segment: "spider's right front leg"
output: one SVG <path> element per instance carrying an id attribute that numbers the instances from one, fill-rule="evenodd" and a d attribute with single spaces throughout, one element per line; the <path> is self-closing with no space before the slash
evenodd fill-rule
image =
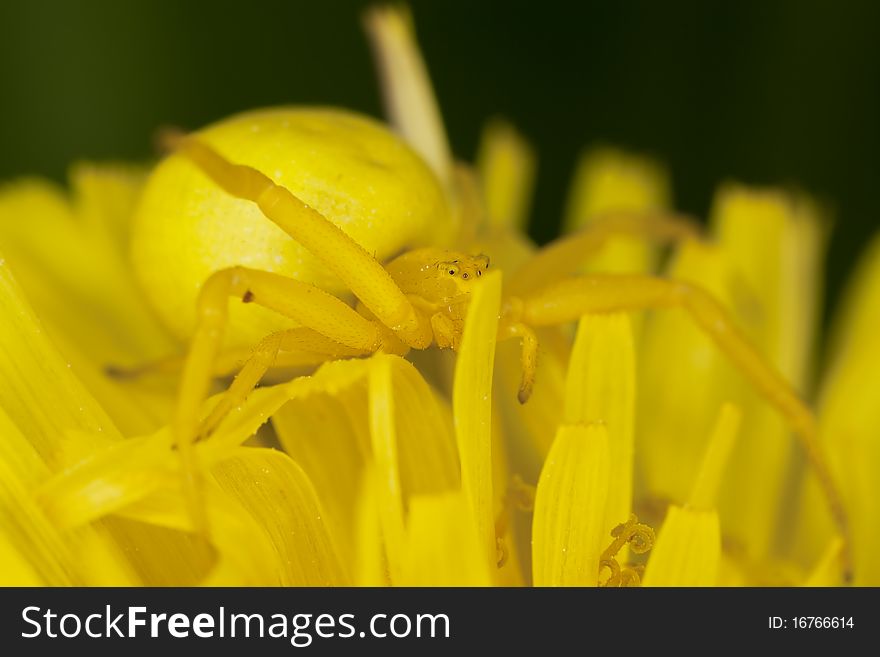
<path id="1" fill-rule="evenodd" d="M 574 233 L 560 237 L 541 249 L 514 272 L 507 286 L 508 291 L 520 297 L 536 293 L 544 287 L 575 274 L 581 266 L 602 249 L 609 240 L 615 237 L 624 236 L 644 239 L 650 243 L 660 246 L 689 239 L 701 239 L 701 232 L 695 221 L 686 216 L 669 213 L 614 211 L 598 217 L 593 224 Z"/>

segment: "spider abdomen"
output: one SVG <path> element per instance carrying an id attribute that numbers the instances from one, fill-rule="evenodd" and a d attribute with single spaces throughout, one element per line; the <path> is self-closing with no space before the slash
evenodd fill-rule
<path id="1" fill-rule="evenodd" d="M 347 111 L 327 108 L 278 108 L 248 112 L 222 121 L 197 132 L 198 138 L 235 162 L 257 168 L 332 221 L 380 261 L 414 245 L 431 244 L 448 223 L 445 199 L 436 179 L 419 157 L 379 122 Z M 135 271 L 150 301 L 169 328 L 181 338 L 188 338 L 195 324 L 196 297 L 201 286 L 212 273 L 226 267 L 240 265 L 284 274 L 340 295 L 346 288 L 319 260 L 262 215 L 256 204 L 229 196 L 182 156 L 172 154 L 158 165 L 148 181 L 133 224 L 132 255 Z M 271 331 L 291 324 L 268 310 L 251 305 L 230 305 L 229 344 L 252 344 Z"/>

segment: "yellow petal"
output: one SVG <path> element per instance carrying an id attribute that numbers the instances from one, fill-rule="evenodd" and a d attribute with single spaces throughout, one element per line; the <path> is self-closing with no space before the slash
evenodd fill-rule
<path id="1" fill-rule="evenodd" d="M 693 487 L 688 506 L 671 505 L 650 556 L 643 581 L 645 586 L 716 586 L 719 582 L 721 551 L 721 536 L 718 515 L 715 509 L 715 497 L 722 480 L 726 464 L 737 434 L 741 415 L 739 409 L 731 404 L 725 404 L 722 408 Z"/>
<path id="2" fill-rule="evenodd" d="M 422 57 L 416 40 L 411 16 L 407 9 L 389 5 L 373 7 L 364 14 L 364 21 L 379 71 L 386 112 L 396 129 L 430 165 L 438 176 L 447 186 L 451 183 L 452 169 L 452 158 L 438 104 L 432 88 L 426 65 Z"/>
<path id="3" fill-rule="evenodd" d="M 483 131 L 477 157 L 477 168 L 480 179 L 489 225 L 493 227 L 524 230 L 527 224 L 535 173 L 535 156 L 530 146 L 512 125 L 497 117 L 487 123 Z"/>
<path id="4" fill-rule="evenodd" d="M 642 586 L 713 586 L 717 584 L 719 564 L 721 553 L 721 539 L 718 515 L 715 511 L 709 511 L 671 505 L 651 553 L 646 568 Z"/>
<path id="5" fill-rule="evenodd" d="M 723 405 L 690 495 L 690 507 L 707 510 L 716 507 L 715 498 L 724 476 L 730 454 L 738 434 L 741 417 L 741 412 L 734 404 L 727 404 Z"/>
<path id="6" fill-rule="evenodd" d="M 171 440 L 167 428 L 149 437 L 129 440 L 77 460 L 74 466 L 45 484 L 40 491 L 39 500 L 45 511 L 59 527 L 76 527 L 114 513 L 137 520 L 139 524 L 107 519 L 119 545 L 140 549 L 145 544 L 156 545 L 156 551 L 145 550 L 134 566 L 146 583 L 196 583 L 203 581 L 208 570 L 210 553 L 199 549 L 197 538 L 185 533 L 193 531 L 180 496 L 179 456 L 171 450 Z M 289 399 L 306 399 L 315 394 L 333 394 L 363 379 L 371 364 L 361 360 L 327 363 L 313 377 L 303 377 L 286 384 L 258 389 L 220 425 L 210 439 L 197 444 L 198 463 L 204 468 L 225 459 Z M 214 502 L 212 514 L 218 515 L 226 531 L 216 539 L 223 560 L 210 573 L 210 582 L 249 583 L 278 580 L 264 569 L 244 565 L 248 557 L 243 536 L 254 531 L 255 521 L 246 514 L 226 512 L 222 502 Z M 87 455 L 90 436 L 81 433 L 71 435 L 67 442 L 85 442 L 76 452 Z M 160 554 L 173 554 L 174 567 L 164 568 L 178 577 L 165 579 Z M 203 415 L 208 414 L 218 398 L 214 398 L 205 404 Z"/>
<path id="7" fill-rule="evenodd" d="M 313 486 L 301 468 L 283 453 L 273 450 L 250 448 L 241 448 L 233 456 L 218 463 L 213 470 L 213 474 L 222 488 L 239 502 L 267 533 L 278 555 L 278 562 L 284 568 L 279 574 L 281 584 L 287 586 L 333 586 L 349 584 L 349 575 L 336 553 L 335 542 L 329 532 L 321 505 Z"/>
<path id="8" fill-rule="evenodd" d="M 166 427 L 149 436 L 131 439 L 98 450 L 94 446 L 97 439 L 88 431 L 65 431 L 67 452 L 76 454 L 68 469 L 45 483 L 39 492 L 40 503 L 60 527 L 76 527 L 113 512 L 177 481 L 180 458 L 171 448 L 172 438 Z M 318 391 L 330 393 L 348 386 L 355 380 L 362 378 L 367 370 L 368 361 L 339 361 L 324 365 L 312 376 L 299 378 L 285 384 L 257 389 L 219 425 L 210 439 L 197 444 L 198 463 L 207 468 L 250 437 L 282 406 L 291 399 L 306 398 Z M 207 415 L 220 398 L 216 396 L 203 405 L 202 416 Z"/>
<path id="9" fill-rule="evenodd" d="M 173 415 L 176 375 L 148 375 L 142 378 L 121 379 L 108 376 L 106 369 L 108 361 L 96 361 L 85 353 L 71 338 L 68 334 L 55 330 L 51 333 L 53 341 L 79 380 L 110 417 L 124 436 L 143 435 L 157 430 Z M 148 362 L 146 357 L 142 362 Z"/>
<path id="10" fill-rule="evenodd" d="M 880 502 L 877 498 L 876 489 L 880 459 L 880 444 L 877 439 L 877 428 L 880 424 L 877 372 L 880 365 L 880 352 L 875 344 L 848 359 L 846 363 L 837 362 L 834 375 L 823 390 L 820 416 L 822 435 L 847 507 L 851 526 L 855 581 L 857 585 L 880 586 L 880 567 L 877 556 L 880 545 Z M 813 530 L 811 547 L 831 534 L 823 497 L 815 491 L 815 482 L 807 480 L 808 487 L 801 503 L 804 520 Z"/>
<path id="11" fill-rule="evenodd" d="M 28 489 L 32 489 L 41 484 L 50 476 L 50 472 L 33 445 L 12 421 L 6 412 L 0 406 L 0 463 L 9 469 L 11 475 Z"/>
<path id="12" fill-rule="evenodd" d="M 132 359 L 153 359 L 168 355 L 179 347 L 159 325 L 135 281 L 127 263 L 128 247 L 120 252 L 118 243 L 108 236 L 104 225 L 113 221 L 121 224 L 128 220 L 136 187 L 120 193 L 119 180 L 112 169 L 91 168 L 74 175 L 72 200 L 50 184 L 40 181 L 27 181 L 10 186 L 0 193 L 0 237 L 3 241 L 5 256 L 38 316 L 56 333 L 64 335 L 94 362 L 102 365 L 116 363 L 132 364 Z M 100 218 L 110 212 L 121 212 L 123 217 Z M 127 200 L 114 203 L 113 198 L 123 195 L 132 196 Z M 108 207 L 102 207 L 100 199 L 106 191 Z"/>
<path id="13" fill-rule="evenodd" d="M 492 486 L 494 496 L 496 548 L 496 557 L 497 565 L 495 585 L 503 587 L 523 586 L 530 570 L 528 558 L 531 552 L 529 518 L 510 496 L 522 492 L 524 483 L 519 469 L 513 470 L 509 447 L 500 422 L 493 422 L 491 426 L 492 432 L 491 448 L 493 481 Z M 499 417 L 496 388 L 496 397 L 493 401 L 492 410 L 493 417 Z"/>
<path id="14" fill-rule="evenodd" d="M 736 555 L 732 555 L 726 550 L 722 550 L 719 564 L 717 580 L 717 586 L 722 587 L 743 587 L 755 584 L 749 578 L 744 566 Z"/>
<path id="15" fill-rule="evenodd" d="M 739 374 L 711 341 L 703 335 L 686 314 L 677 309 L 654 312 L 646 318 L 639 360 L 637 404 L 639 422 L 636 449 L 637 468 L 645 480 L 647 491 L 661 500 L 686 501 L 705 449 L 705 438 L 714 424 L 717 410 L 724 402 L 732 401 L 741 406 L 745 385 Z M 669 277 L 697 283 L 711 292 L 729 308 L 739 309 L 744 302 L 734 303 L 731 298 L 736 287 L 734 271 L 719 248 L 709 245 L 689 242 L 682 245 L 668 273 Z"/>
<path id="16" fill-rule="evenodd" d="M 103 519 L 100 524 L 106 528 L 108 534 L 127 556 L 130 565 L 140 583 L 147 586 L 194 586 L 202 583 L 216 566 L 217 552 L 206 539 L 193 533 L 189 529 L 171 528 L 161 523 L 157 524 L 148 519 L 139 519 L 137 505 L 131 507 L 132 517 L 110 516 Z M 165 496 L 165 502 L 176 514 L 185 515 L 183 499 L 179 495 L 175 497 Z"/>
<path id="17" fill-rule="evenodd" d="M 880 288 L 880 234 L 874 236 L 867 246 L 855 269 L 845 292 L 839 316 L 835 318 L 832 351 L 833 358 L 845 358 L 847 354 L 862 348 L 871 341 L 876 334 L 876 327 L 880 319 L 880 300 L 876 291 Z"/>
<path id="18" fill-rule="evenodd" d="M 110 364 L 137 364 L 173 353 L 179 348 L 160 327 L 133 279 L 128 262 L 128 245 L 124 235 L 139 188 L 140 175 L 120 168 L 79 165 L 73 170 L 71 199 L 44 181 L 25 181 L 11 185 L 0 193 L 0 235 L 11 266 L 41 321 L 72 369 L 127 436 L 154 430 L 169 413 L 174 386 L 169 378 L 160 394 L 151 381 L 121 381 L 108 378 L 103 369 Z"/>
<path id="19" fill-rule="evenodd" d="M 105 518 L 103 522 L 116 540 L 131 556 L 133 566 L 145 584 L 153 586 L 183 585 L 234 586 L 243 585 L 260 586 L 281 584 L 285 568 L 262 526 L 237 499 L 226 493 L 211 477 L 204 480 L 203 495 L 208 523 L 208 535 L 198 534 L 184 499 L 181 477 L 175 468 L 172 476 L 165 471 L 153 486 L 141 486 L 141 495 L 114 510 L 116 515 Z"/>
<path id="20" fill-rule="evenodd" d="M 66 362 L 47 338 L 41 324 L 34 315 L 4 261 L 0 255 L 0 317 L 4 318 L 0 326 L 0 405 L 15 425 L 26 430 L 27 437 L 42 459 L 51 464 L 60 451 L 67 431 L 73 429 L 87 432 L 94 437 L 94 447 L 105 445 L 117 438 L 118 434 L 110 419 L 80 383 L 68 367 Z"/>
<path id="21" fill-rule="evenodd" d="M 633 479 L 633 455 L 635 408 L 635 356 L 629 317 L 623 314 L 588 315 L 581 318 L 570 361 L 566 385 L 564 422 L 568 424 L 604 423 L 608 434 L 610 462 L 610 480 L 604 526 L 608 530 L 627 519 L 632 509 Z"/>
<path id="22" fill-rule="evenodd" d="M 355 539 L 355 581 L 358 586 L 386 586 L 390 584 L 390 575 L 388 570 L 383 539 L 379 507 L 379 482 L 374 466 L 368 465 L 361 479 L 360 492 L 356 500 Z"/>
<path id="23" fill-rule="evenodd" d="M 0 580 L 12 583 L 24 581 L 17 576 L 15 563 L 27 563 L 27 569 L 22 571 L 22 578 L 28 572 L 42 585 L 60 585 L 83 584 L 81 572 L 74 553 L 69 544 L 35 503 L 25 483 L 27 479 L 19 476 L 19 472 L 32 476 L 45 468 L 36 459 L 32 448 L 0 408 L 0 545 L 11 561 L 0 561 Z"/>
<path id="24" fill-rule="evenodd" d="M 758 348 L 796 389 L 805 392 L 817 325 L 816 319 L 821 296 L 821 281 L 825 231 L 817 211 L 809 200 L 771 189 L 755 189 L 728 183 L 717 192 L 712 212 L 713 230 L 748 294 L 751 320 L 745 327 Z M 744 545 L 752 557 L 765 557 L 774 545 L 790 479 L 790 463 L 794 454 L 800 455 L 790 437 L 790 431 L 778 413 L 751 391 L 740 402 L 745 412 L 744 430 L 731 459 L 730 471 L 719 506 L 726 534 Z M 737 483 L 749 481 L 747 487 Z"/>
<path id="25" fill-rule="evenodd" d="M 598 581 L 599 560 L 606 531 L 604 521 L 610 473 L 609 447 L 607 431 L 602 424 L 561 426 L 541 473 L 537 488 L 533 522 L 533 577 L 535 586 L 596 586 Z"/>
<path id="26" fill-rule="evenodd" d="M 0 586 L 7 587 L 35 587 L 44 586 L 48 583 L 38 575 L 25 556 L 12 542 L 5 533 L 0 532 L 0 563 L 2 567 L 0 571 Z"/>
<path id="27" fill-rule="evenodd" d="M 83 162 L 75 165 L 70 172 L 71 184 L 74 191 L 74 206 L 88 233 L 110 243 L 108 250 L 117 254 L 119 259 L 126 263 L 128 258 L 131 228 L 131 216 L 139 197 L 147 172 L 146 168 L 129 165 L 99 165 Z"/>
<path id="28" fill-rule="evenodd" d="M 301 459 L 307 472 L 311 473 L 322 501 L 326 499 L 334 516 L 333 523 L 347 545 L 341 549 L 352 560 L 351 546 L 356 527 L 353 513 L 358 492 L 357 481 L 366 463 L 373 461 L 378 482 L 375 491 L 383 533 L 384 546 L 393 581 L 399 581 L 405 513 L 409 496 L 458 488 L 460 479 L 458 460 L 450 422 L 435 394 L 411 365 L 399 357 L 380 355 L 345 367 L 358 374 L 326 396 L 316 387 L 311 395 L 302 397 L 299 403 L 289 404 L 275 420 L 282 442 L 295 458 Z M 321 441 L 316 441 L 309 427 L 321 428 Z M 369 392 L 360 380 L 368 372 Z"/>
<path id="29" fill-rule="evenodd" d="M 521 347 L 517 340 L 506 340 L 497 344 L 495 360 L 493 426 L 503 437 L 503 454 L 497 454 L 493 443 L 493 456 L 497 460 L 504 458 L 508 462 L 507 472 L 518 475 L 526 481 L 536 483 L 541 466 L 552 443 L 562 414 L 566 370 L 571 348 L 568 326 L 536 329 L 539 347 L 536 376 L 537 383 L 527 404 L 517 401 L 522 372 Z M 485 233 L 467 248 L 471 252 L 492 254 L 492 263 L 504 271 L 516 270 L 535 252 L 535 247 L 518 234 L 508 230 L 497 230 Z M 496 498 L 503 496 L 507 483 L 506 479 L 501 487 L 496 487 Z M 496 470 L 495 479 L 507 475 Z"/>
<path id="30" fill-rule="evenodd" d="M 609 148 L 595 148 L 585 152 L 580 156 L 571 186 L 565 220 L 565 231 L 571 231 L 587 225 L 601 214 L 613 210 L 656 210 L 667 206 L 670 198 L 669 181 L 666 173 L 658 164 L 646 158 Z"/>
<path id="31" fill-rule="evenodd" d="M 306 397 L 291 400 L 272 416 L 272 424 L 284 449 L 308 474 L 326 511 L 328 523 L 339 538 L 340 556 L 351 564 L 357 557 L 355 546 L 357 512 L 364 487 L 365 467 L 370 449 L 367 416 L 368 396 L 365 377 L 348 388 L 329 395 L 318 391 Z"/>
<path id="32" fill-rule="evenodd" d="M 266 537 L 244 510 L 213 487 L 207 496 L 215 549 L 221 558 L 215 559 L 210 546 L 196 536 L 181 493 L 180 460 L 172 450 L 169 433 L 165 430 L 153 436 L 121 442 L 77 463 L 74 467 L 51 480 L 39 490 L 38 500 L 54 526 L 70 531 L 102 517 L 116 544 L 123 548 L 131 560 L 131 566 L 144 583 L 150 585 L 192 585 L 204 580 L 217 584 L 258 584 L 277 583 L 277 576 L 272 574 L 273 554 Z M 208 444 L 199 445 L 200 464 L 207 465 L 229 453 Z M 125 571 L 108 564 L 103 578 Z M 121 518 L 107 518 L 112 513 L 120 514 Z"/>
<path id="33" fill-rule="evenodd" d="M 173 486 L 180 479 L 177 470 L 179 459 L 171 449 L 171 437 L 167 430 L 150 437 L 126 440 L 92 453 L 45 483 L 37 493 L 40 504 L 56 526 L 67 529 L 79 527 L 146 497 L 159 488 Z M 89 433 L 68 434 L 68 443 L 87 443 L 92 439 Z M 87 447 L 82 446 L 81 453 L 87 452 Z"/>
<path id="34" fill-rule="evenodd" d="M 395 417 L 397 425 L 401 481 L 406 497 L 418 494 L 442 492 L 459 488 L 461 481 L 460 468 L 450 412 L 441 402 L 438 394 L 429 387 L 416 368 L 402 358 L 388 357 L 392 375 L 392 392 L 395 402 Z"/>
<path id="35" fill-rule="evenodd" d="M 372 453 L 378 483 L 377 500 L 379 507 L 379 516 L 383 534 L 392 582 L 397 583 L 402 579 L 404 528 L 404 503 L 400 480 L 397 437 L 397 429 L 395 419 L 395 401 L 391 388 L 391 370 L 389 360 L 382 358 L 371 369 L 369 381 L 370 395 L 369 418 Z"/>
<path id="36" fill-rule="evenodd" d="M 880 424 L 880 388 L 877 384 L 877 373 L 880 369 L 880 344 L 877 339 L 877 327 L 880 323 L 880 238 L 875 238 L 859 265 L 847 296 L 846 310 L 836 330 L 836 348 L 821 392 L 819 410 L 821 436 L 848 509 L 852 532 L 855 584 L 874 586 L 880 585 L 880 561 L 876 558 L 880 547 L 880 502 L 876 493 L 880 455 L 880 443 L 877 439 L 877 428 Z M 800 503 L 813 559 L 822 545 L 826 545 L 830 534 L 821 496 L 817 495 L 814 485 L 806 490 Z"/>
<path id="37" fill-rule="evenodd" d="M 28 562 L 27 568 L 21 574 L 32 573 L 42 585 L 129 585 L 136 582 L 123 556 L 119 553 L 113 540 L 98 528 L 86 527 L 74 532 L 65 532 L 47 517 L 34 498 L 33 492 L 49 475 L 48 469 L 40 459 L 34 448 L 11 421 L 4 411 L 0 408 L 0 536 L 10 554 L 8 562 L 0 559 L 0 580 L 9 579 L 17 581 L 12 560 Z"/>
<path id="38" fill-rule="evenodd" d="M 0 559 L 0 580 L 19 581 L 29 573 L 35 577 L 38 585 L 130 585 L 138 583 L 125 558 L 119 551 L 115 541 L 99 527 L 84 527 L 75 532 L 65 532 L 47 517 L 35 499 L 34 492 L 50 475 L 49 470 L 40 458 L 33 446 L 14 424 L 6 413 L 0 407 L 0 540 L 5 547 L 0 548 L 9 551 L 9 560 Z"/>
<path id="39" fill-rule="evenodd" d="M 65 366 L 74 372 L 125 433 L 154 430 L 158 413 L 167 414 L 164 406 L 155 413 L 146 412 L 151 397 L 138 394 L 140 387 L 131 382 L 124 385 L 106 378 L 102 370 L 105 364 L 136 358 L 144 359 L 168 352 L 170 344 L 141 299 L 124 262 L 126 255 L 99 229 L 97 216 L 106 214 L 95 209 L 102 181 L 111 172 L 94 169 L 87 177 L 90 194 L 82 194 L 76 187 L 73 206 L 61 192 L 45 182 L 27 181 L 8 186 L 0 194 L 0 235 L 9 262 L 41 322 L 66 361 Z M 109 197 L 134 196 L 133 184 L 127 192 L 109 193 Z M 126 215 L 130 200 L 118 203 L 117 211 Z"/>
<path id="40" fill-rule="evenodd" d="M 78 532 L 79 536 L 76 551 L 78 561 L 89 586 L 125 587 L 138 586 L 146 584 L 136 571 L 127 556 L 131 546 L 126 546 L 117 540 L 117 536 L 101 523 L 88 528 L 91 530 Z M 140 543 L 136 548 L 143 550 L 145 546 L 153 547 L 151 543 Z"/>
<path id="41" fill-rule="evenodd" d="M 807 578 L 804 585 L 811 587 L 837 587 L 843 585 L 842 574 L 842 568 L 841 557 L 843 545 L 843 540 L 839 537 L 835 537 L 830 543 L 821 558 Z"/>
<path id="42" fill-rule="evenodd" d="M 453 410 L 456 435 L 461 463 L 461 475 L 462 487 L 467 498 L 487 563 L 495 564 L 496 558 L 492 480 L 491 431 L 491 401 L 495 348 L 501 297 L 501 273 L 496 271 L 482 278 L 473 291 L 467 314 L 456 366 L 453 390 Z"/>
<path id="43" fill-rule="evenodd" d="M 130 542 L 146 553 L 137 565 L 146 583 L 154 586 L 184 583 L 188 585 L 203 584 L 209 586 L 267 586 L 280 584 L 283 569 L 278 556 L 262 527 L 236 500 L 210 481 L 205 481 L 204 494 L 210 534 L 205 537 L 195 533 L 195 527 L 182 497 L 179 483 L 153 491 L 150 495 L 120 510 L 120 516 L 126 521 L 137 521 L 134 525 L 136 539 Z"/>
<path id="44" fill-rule="evenodd" d="M 431 495 L 417 495 L 411 499 L 407 526 L 403 568 L 401 584 L 407 586 L 489 586 L 493 579 L 473 523 L 464 521 L 469 515 L 469 502 L 461 491 Z"/>
<path id="45" fill-rule="evenodd" d="M 821 298 L 822 263 L 826 231 L 818 211 L 809 199 L 788 195 L 774 189 L 755 189 L 728 183 L 717 192 L 712 212 L 712 227 L 726 253 L 749 290 L 761 320 L 752 332 L 753 337 L 784 376 L 800 391 L 805 387 L 817 327 L 816 320 Z"/>
<path id="46" fill-rule="evenodd" d="M 536 331 L 539 347 L 535 387 L 527 404 L 517 401 L 522 371 L 520 344 L 512 339 L 497 344 L 495 368 L 493 415 L 493 440 L 494 480 L 496 508 L 503 506 L 500 502 L 508 492 L 511 476 L 516 476 L 533 485 L 538 479 L 542 465 L 553 442 L 563 411 L 566 370 L 571 348 L 571 340 L 565 327 L 541 328 Z M 512 511 L 506 534 L 499 536 L 504 542 L 503 548 L 507 553 L 507 561 L 499 571 L 496 585 L 518 585 L 529 580 L 531 572 L 531 520 L 528 514 Z"/>

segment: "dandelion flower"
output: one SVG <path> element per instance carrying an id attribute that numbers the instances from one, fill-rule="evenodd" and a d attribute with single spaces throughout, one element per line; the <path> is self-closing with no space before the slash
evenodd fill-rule
<path id="1" fill-rule="evenodd" d="M 849 514 L 851 536 L 839 536 L 813 471 L 785 421 L 681 310 L 586 314 L 572 327 L 539 328 L 535 386 L 524 394 L 518 340 L 497 340 L 505 286 L 518 284 L 509 276 L 537 250 L 524 234 L 537 157 L 522 135 L 500 118 L 487 123 L 475 167 L 454 161 L 408 13 L 381 7 L 367 12 L 365 23 L 379 66 L 390 125 L 433 170 L 452 212 L 457 250 L 492 254 L 493 269 L 474 288 L 458 349 L 340 359 L 278 373 L 233 408 L 207 439 L 192 446 L 202 480 L 207 532 L 190 513 L 171 427 L 182 345 L 149 304 L 130 263 L 131 219 L 146 172 L 132 167 L 77 165 L 67 192 L 35 179 L 8 183 L 0 191 L 0 580 L 5 585 L 353 585 L 510 586 L 841 585 L 848 548 L 856 585 L 880 585 L 880 509 L 871 490 L 880 462 L 875 428 L 880 422 L 876 375 L 880 362 L 874 331 L 880 320 L 880 241 L 867 250 L 833 334 L 827 362 L 814 362 L 826 226 L 821 209 L 804 194 L 726 183 L 718 192 L 705 237 L 678 235 L 669 249 L 654 246 L 637 234 L 618 235 L 584 264 L 584 271 L 654 273 L 698 284 L 715 296 L 761 353 L 817 409 L 823 453 Z M 585 152 L 575 172 L 565 220 L 566 231 L 589 229 L 608 213 L 671 213 L 668 176 L 660 164 L 604 147 Z M 142 376 L 114 377 L 108 364 L 165 363 Z M 201 412 L 208 417 L 229 382 L 219 379 Z"/>

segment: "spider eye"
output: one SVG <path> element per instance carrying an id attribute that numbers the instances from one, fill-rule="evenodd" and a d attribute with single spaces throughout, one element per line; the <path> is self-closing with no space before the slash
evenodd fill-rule
<path id="1" fill-rule="evenodd" d="M 462 278 L 466 280 L 467 279 L 469 278 L 469 274 L 467 273 L 463 273 Z"/>
<path id="2" fill-rule="evenodd" d="M 437 264 L 437 268 L 440 272 L 444 272 L 450 276 L 454 276 L 459 273 L 459 268 L 454 262 L 450 262 L 441 262 Z"/>
<path id="3" fill-rule="evenodd" d="M 482 271 L 478 269 L 477 272 L 477 276 L 480 277 L 482 273 Z"/>

